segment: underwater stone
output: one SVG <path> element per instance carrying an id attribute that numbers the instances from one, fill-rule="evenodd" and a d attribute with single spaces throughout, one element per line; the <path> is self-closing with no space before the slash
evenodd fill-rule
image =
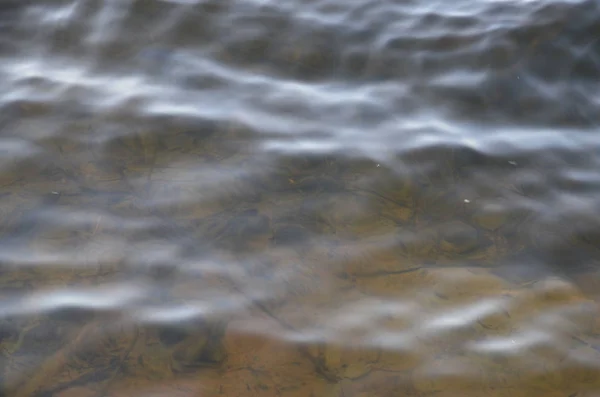
<path id="1" fill-rule="evenodd" d="M 455 253 L 463 253 L 471 250 L 478 246 L 479 242 L 479 238 L 477 230 L 471 226 L 459 221 L 452 221 L 444 226 L 441 231 L 441 238 L 440 247 L 443 251 Z"/>
<path id="2" fill-rule="evenodd" d="M 506 224 L 509 219 L 509 214 L 505 211 L 500 208 L 494 208 L 490 206 L 487 206 L 482 209 L 476 212 L 472 217 L 472 221 L 478 226 L 490 231 L 496 230 L 505 224 Z"/>
<path id="3" fill-rule="evenodd" d="M 302 226 L 298 225 L 283 225 L 276 228 L 274 232 L 273 239 L 276 245 L 292 245 L 301 244 L 307 242 L 310 238 L 310 232 Z"/>

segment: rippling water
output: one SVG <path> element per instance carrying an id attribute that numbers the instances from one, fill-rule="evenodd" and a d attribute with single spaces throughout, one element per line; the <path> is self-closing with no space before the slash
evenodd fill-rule
<path id="1" fill-rule="evenodd" d="M 600 394 L 600 325 L 597 304 L 600 293 L 600 138 L 600 4 L 596 1 L 510 1 L 170 0 L 4 0 L 0 2 L 0 287 L 0 386 L 5 396 L 467 396 L 595 396 Z"/>

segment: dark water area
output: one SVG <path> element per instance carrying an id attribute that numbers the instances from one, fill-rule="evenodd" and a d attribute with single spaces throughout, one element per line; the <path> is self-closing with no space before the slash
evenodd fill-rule
<path id="1" fill-rule="evenodd" d="M 501 396 L 588 397 L 600 395 L 600 137 L 600 1 L 501 1 L 177 0 L 72 0 L 0 1 L 0 396 L 320 396 L 339 397 L 394 396 Z"/>

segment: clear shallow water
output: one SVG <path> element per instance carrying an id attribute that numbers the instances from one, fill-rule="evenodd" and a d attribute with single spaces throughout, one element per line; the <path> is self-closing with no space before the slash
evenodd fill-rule
<path id="1" fill-rule="evenodd" d="M 320 395 L 327 396 L 452 395 L 594 396 L 599 388 L 600 346 L 596 304 L 598 287 L 598 91 L 600 55 L 600 8 L 596 2 L 379 2 L 279 1 L 170 2 L 154 1 L 80 1 L 3 2 L 0 9 L 0 102 L 1 270 L 0 341 L 3 394 L 10 396 L 57 395 Z"/>

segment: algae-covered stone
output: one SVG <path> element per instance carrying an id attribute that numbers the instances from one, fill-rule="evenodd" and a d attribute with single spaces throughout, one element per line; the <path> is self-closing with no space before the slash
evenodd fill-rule
<path id="1" fill-rule="evenodd" d="M 324 215 L 330 224 L 333 225 L 337 232 L 342 234 L 346 233 L 353 236 L 360 236 L 362 238 L 374 235 L 381 235 L 394 233 L 397 227 L 396 220 L 388 213 L 384 213 L 385 207 L 385 201 L 378 197 L 366 194 L 361 194 L 343 195 L 341 194 L 330 197 Z"/>
<path id="2" fill-rule="evenodd" d="M 379 197 L 397 204 L 410 205 L 415 201 L 416 195 L 416 187 L 413 181 L 407 177 L 399 177 L 383 170 L 374 175 L 370 174 L 365 175 L 352 183 L 352 187 L 356 190 L 370 193 Z"/>
<path id="3" fill-rule="evenodd" d="M 506 214 L 500 213 L 481 212 L 473 215 L 473 222 L 479 226 L 486 230 L 492 231 L 496 230 L 502 226 L 507 222 L 508 218 Z"/>
<path id="4" fill-rule="evenodd" d="M 387 217 L 385 218 L 392 219 L 399 223 L 403 223 L 407 222 L 411 220 L 415 214 L 415 211 L 409 207 L 392 204 L 393 205 L 387 205 L 385 209 L 382 210 L 382 216 Z"/>
<path id="5" fill-rule="evenodd" d="M 241 250 L 247 249 L 259 243 L 266 243 L 271 236 L 270 218 L 254 209 L 248 209 L 229 217 L 224 213 L 218 213 L 202 219 L 197 225 L 200 231 L 202 237 L 214 242 L 218 247 L 226 249 Z"/>
<path id="6" fill-rule="evenodd" d="M 271 236 L 270 218 L 254 209 L 250 209 L 239 214 L 231 218 L 227 223 L 224 234 L 221 236 L 222 242 L 227 242 L 232 248 L 245 249 L 255 245 L 260 242 L 266 242 Z"/>
<path id="7" fill-rule="evenodd" d="M 324 234 L 329 235 L 334 233 L 333 223 L 328 219 L 328 199 L 317 195 L 308 195 L 301 197 L 301 201 L 288 202 L 286 210 L 279 212 L 276 211 L 275 220 L 278 229 L 285 225 L 293 225 L 302 227 L 310 234 L 320 235 Z"/>
<path id="8" fill-rule="evenodd" d="M 296 245 L 306 243 L 310 240 L 310 232 L 305 228 L 303 226 L 291 224 L 287 224 L 285 225 L 281 225 L 275 228 L 273 236 L 273 240 L 276 245 Z"/>
<path id="9" fill-rule="evenodd" d="M 232 234 L 240 237 L 246 239 L 270 233 L 270 220 L 268 216 L 261 214 L 256 209 L 249 209 L 237 215 L 230 219 L 227 225 L 228 231 Z"/>
<path id="10" fill-rule="evenodd" d="M 370 372 L 373 364 L 377 362 L 381 354 L 378 349 L 366 347 L 362 348 L 354 346 L 342 346 L 334 343 L 322 345 L 317 349 L 318 359 L 323 365 L 323 369 L 327 374 L 333 378 L 342 379 L 356 379 Z"/>
<path id="11" fill-rule="evenodd" d="M 285 170 L 290 178 L 295 180 L 304 178 L 310 176 L 326 176 L 337 175 L 339 168 L 336 160 L 328 156 L 315 154 L 313 155 L 297 156 L 283 157 L 278 160 L 278 167 Z"/>
<path id="12" fill-rule="evenodd" d="M 225 333 L 226 323 L 216 322 L 207 323 L 195 330 L 188 333 L 188 336 L 174 346 L 172 356 L 173 360 L 172 365 L 174 370 L 178 372 L 183 372 L 192 371 L 199 367 L 206 367 L 217 366 L 223 363 L 227 357 L 227 353 L 221 339 Z"/>
<path id="13" fill-rule="evenodd" d="M 331 177 L 325 176 L 308 176 L 294 183 L 293 186 L 298 190 L 303 193 L 310 194 L 330 192 L 338 192 L 343 190 L 343 186 L 341 182 Z"/>
<path id="14" fill-rule="evenodd" d="M 432 258 L 437 256 L 438 232 L 433 228 L 424 228 L 416 232 L 404 231 L 400 233 L 400 244 L 407 255 L 411 257 L 426 258 Z"/>
<path id="15" fill-rule="evenodd" d="M 495 204 L 487 204 L 473 214 L 472 221 L 478 226 L 486 230 L 492 231 L 496 230 L 501 227 L 509 221 L 509 214 L 501 205 Z"/>
<path id="16" fill-rule="evenodd" d="M 477 230 L 471 226 L 459 221 L 453 221 L 444 225 L 441 229 L 441 236 L 440 247 L 443 251 L 451 253 L 464 253 L 474 249 L 479 245 L 479 235 Z"/>
<path id="17" fill-rule="evenodd" d="M 412 385 L 419 395 L 433 395 L 438 393 L 445 395 L 469 395 L 472 390 L 485 390 L 483 377 L 485 369 L 480 366 L 482 364 L 468 357 L 447 354 L 441 355 L 421 366 L 412 372 Z M 439 393 L 442 389 L 443 393 Z"/>

